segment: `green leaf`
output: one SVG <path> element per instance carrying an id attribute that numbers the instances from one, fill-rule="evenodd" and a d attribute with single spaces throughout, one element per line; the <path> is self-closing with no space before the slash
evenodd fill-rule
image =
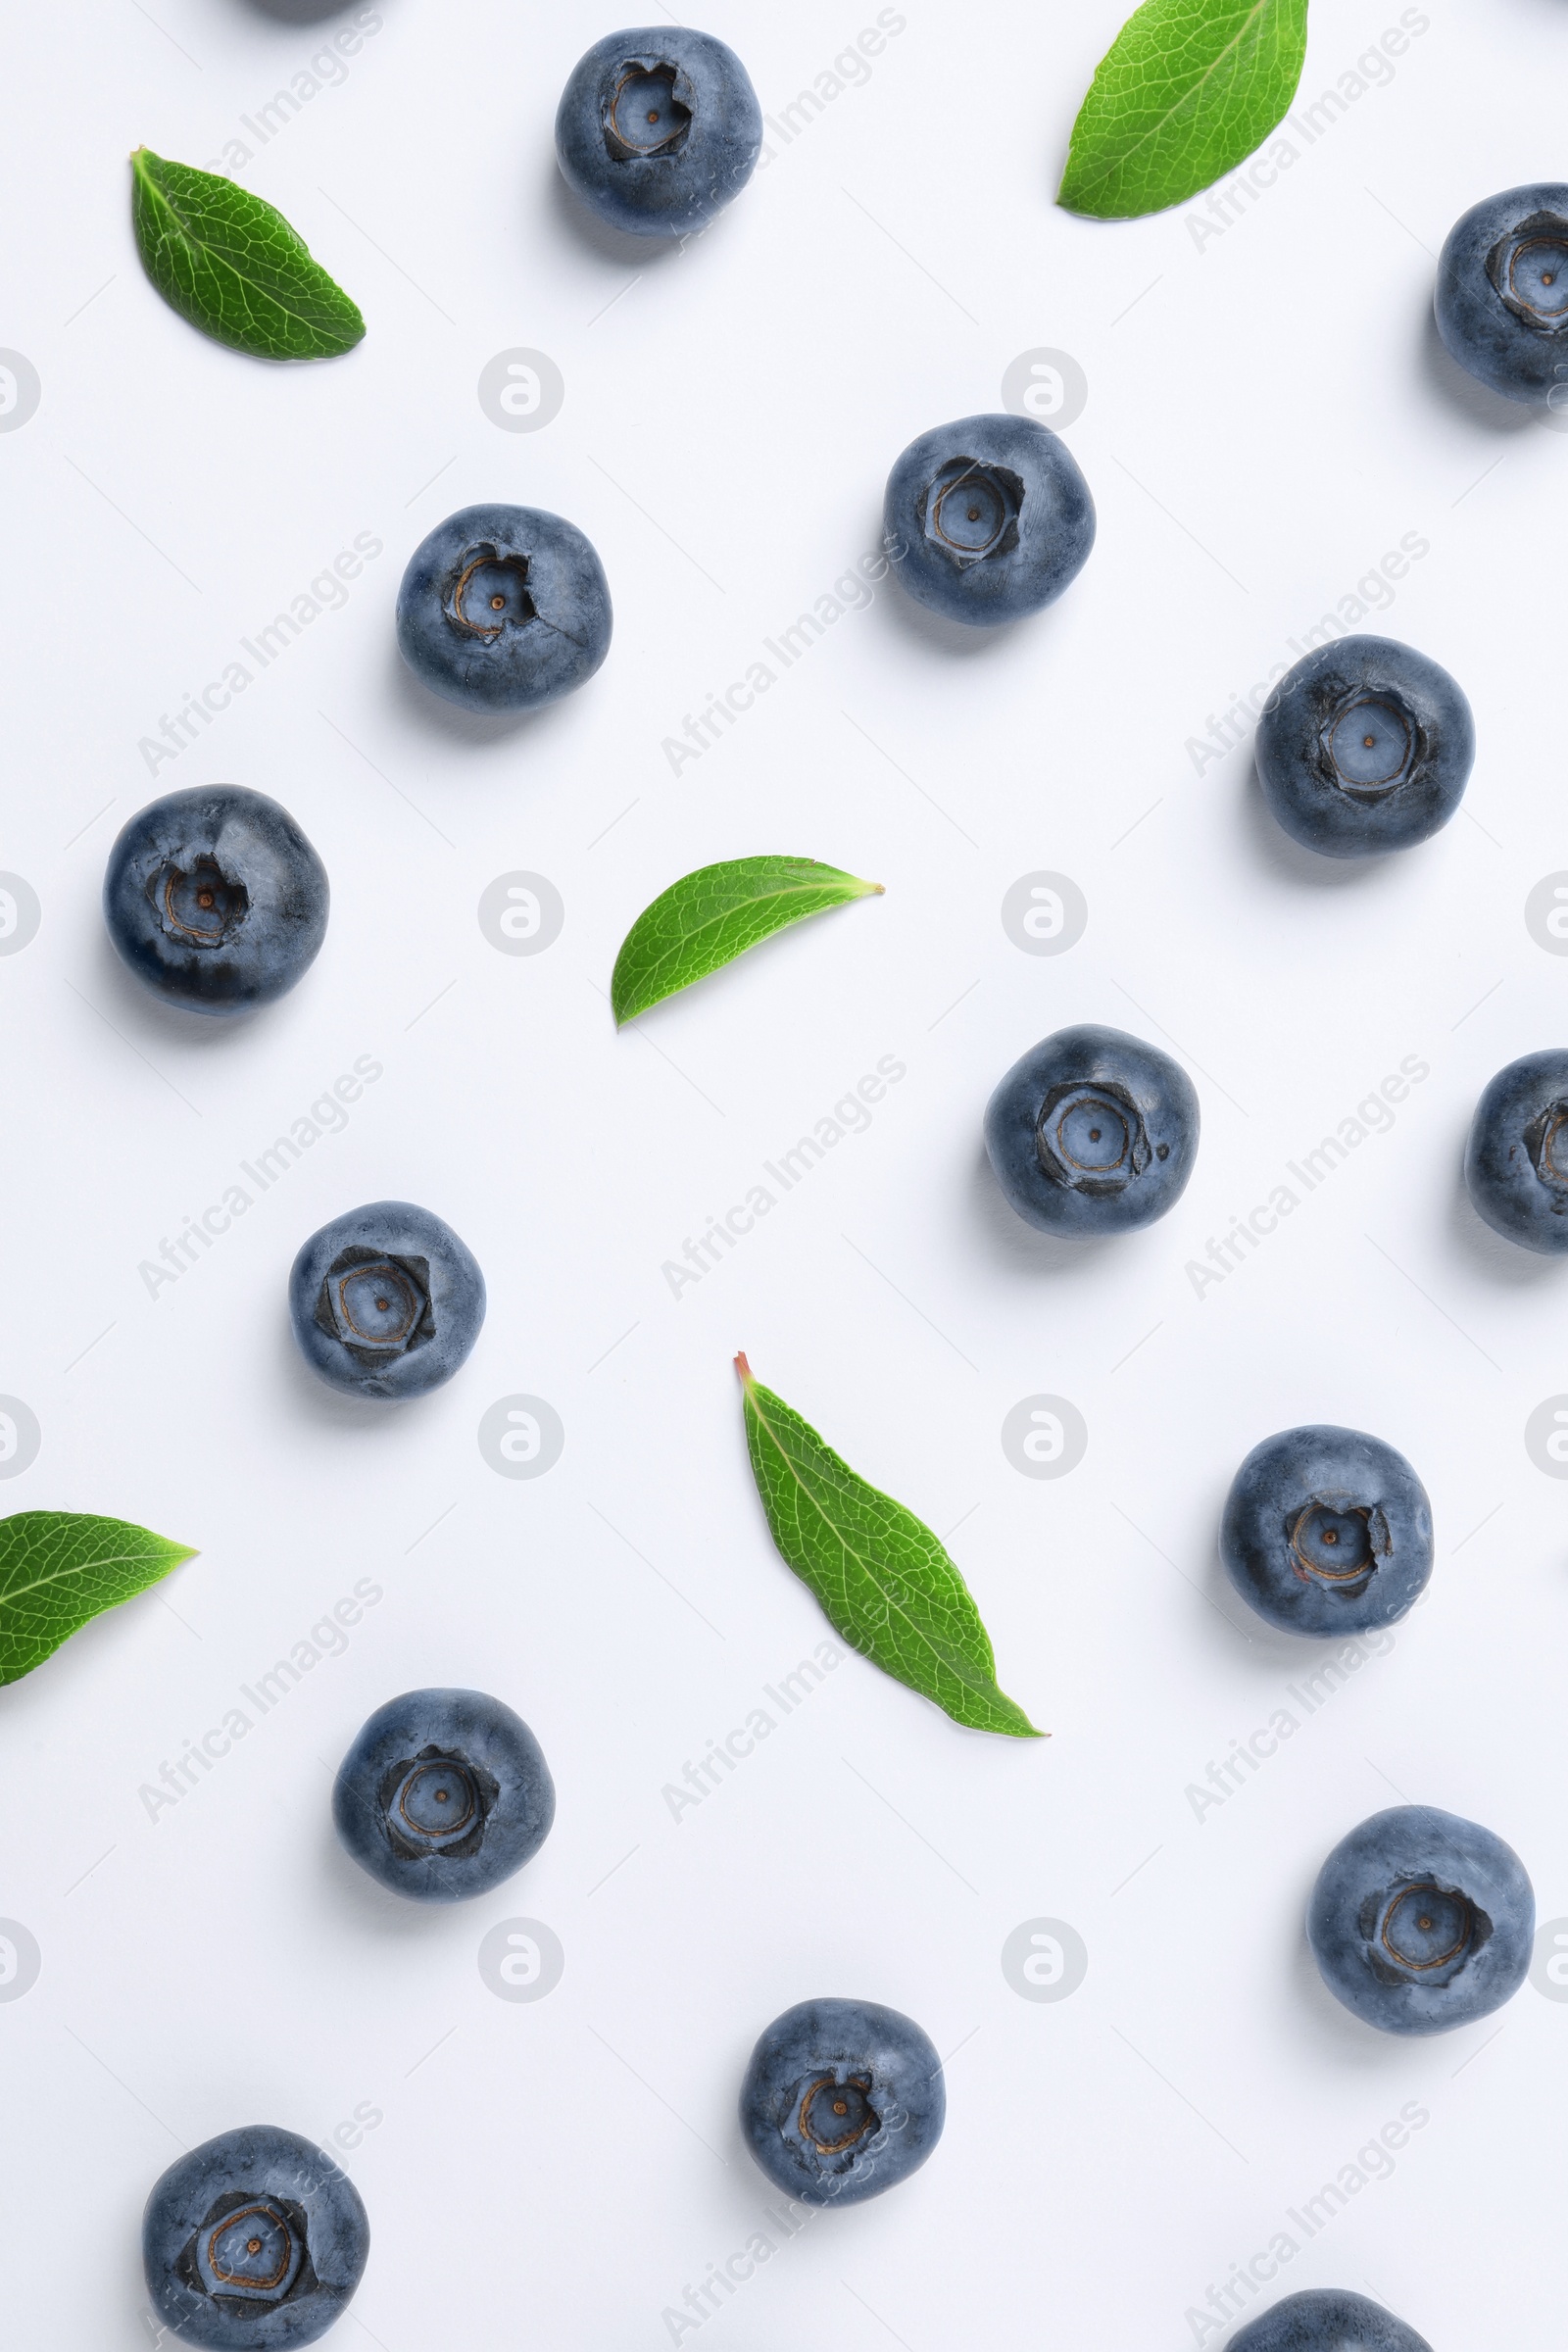
<path id="1" fill-rule="evenodd" d="M 303 241 L 275 208 L 226 178 L 160 158 L 144 146 L 133 154 L 133 224 L 146 273 L 168 302 L 192 324 L 223 344 L 261 358 L 283 360 L 330 357 L 346 352 L 365 336 L 365 322 L 359 310 L 312 257 Z"/>
<path id="2" fill-rule="evenodd" d="M 1187 199 L 1244 162 L 1286 115 L 1300 80 L 1306 39 L 1308 0 L 1146 0 L 1123 27 L 1098 69 L 1074 126 L 1057 203 L 1070 211 L 1105 219 L 1144 216 Z"/>
<path id="3" fill-rule="evenodd" d="M 851 1646 L 967 1727 L 1018 1737 L 1042 1738 L 1020 1707 L 997 1687 L 992 1646 L 971 1594 L 938 1538 L 906 1508 L 862 1481 L 789 1405 L 755 1380 L 744 1353 L 735 1359 L 743 1384 L 746 1432 L 754 1474 L 773 1537 L 785 1561 L 815 1594 L 836 1631 Z"/>
<path id="4" fill-rule="evenodd" d="M 91 1618 L 147 1589 L 195 1552 L 191 1548 L 116 1518 L 35 1509 L 0 1520 L 0 1685 L 15 1682 L 37 1666 Z"/>
<path id="5" fill-rule="evenodd" d="M 883 887 L 805 858 L 762 856 L 707 866 L 681 878 L 651 904 L 636 920 L 621 947 L 612 975 L 612 1002 L 617 1027 L 716 969 L 775 932 L 809 915 L 869 895 L 881 895 Z"/>

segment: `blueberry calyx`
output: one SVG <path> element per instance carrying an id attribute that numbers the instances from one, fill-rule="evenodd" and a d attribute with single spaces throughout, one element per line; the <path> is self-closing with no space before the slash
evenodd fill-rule
<path id="1" fill-rule="evenodd" d="M 1358 1926 L 1368 1947 L 1368 1964 L 1379 1981 L 1391 1984 L 1413 1982 L 1445 1985 L 1492 1936 L 1492 1921 L 1463 1891 L 1429 1879 L 1398 1882 L 1380 1901 L 1374 1896 L 1364 1908 Z"/>
<path id="2" fill-rule="evenodd" d="M 1357 1505 L 1342 1494 L 1313 1494 L 1287 1528 L 1294 1572 L 1303 1581 L 1354 1592 L 1367 1586 L 1380 1561 L 1393 1553 L 1393 1534 L 1381 1504 Z"/>
<path id="3" fill-rule="evenodd" d="M 1055 1184 L 1101 1199 L 1119 1192 L 1150 1165 L 1152 1153 L 1144 1119 L 1128 1089 L 1113 1081 L 1068 1082 L 1049 1089 L 1036 1121 L 1036 1147 L 1042 1172 Z"/>
<path id="4" fill-rule="evenodd" d="M 227 2191 L 215 2201 L 172 2267 L 184 2284 L 236 2314 L 260 2305 L 275 2306 L 316 2292 L 320 2283 L 311 2264 L 304 2208 L 294 2199 Z"/>
<path id="5" fill-rule="evenodd" d="M 447 618 L 455 627 L 479 638 L 486 646 L 496 643 L 509 625 L 520 627 L 537 617 L 537 610 L 527 588 L 528 561 L 525 556 L 503 556 L 493 543 L 483 543 L 463 551 L 443 604 Z"/>
<path id="6" fill-rule="evenodd" d="M 961 572 L 986 560 L 1011 553 L 1017 548 L 1025 494 L 1022 477 L 1006 467 L 958 455 L 941 466 L 922 499 L 921 517 L 925 540 L 943 552 Z"/>
<path id="7" fill-rule="evenodd" d="M 1558 1214 L 1568 1202 L 1568 1135 L 1564 1135 L 1564 1125 L 1568 1118 L 1568 1103 L 1555 1099 L 1546 1105 L 1525 1129 L 1524 1138 L 1537 1178 L 1556 1199 L 1553 1205 Z M 1564 1164 L 1559 1164 L 1557 1153 L 1561 1152 Z"/>
<path id="8" fill-rule="evenodd" d="M 1568 327 L 1568 220 L 1547 209 L 1529 216 L 1494 245 L 1486 257 L 1486 273 L 1507 310 L 1527 327 L 1543 335 L 1556 335 Z"/>
<path id="9" fill-rule="evenodd" d="M 223 946 L 235 935 L 250 909 L 250 900 L 243 883 L 224 873 L 215 857 L 201 855 L 186 869 L 172 861 L 149 875 L 146 890 L 165 934 L 180 946 L 207 950 Z"/>
<path id="10" fill-rule="evenodd" d="M 1357 801 L 1373 801 L 1400 787 L 1427 755 L 1428 748 L 1420 721 L 1394 690 L 1382 686 L 1376 693 L 1352 695 L 1328 716 L 1319 740 L 1325 779 Z"/>
<path id="11" fill-rule="evenodd" d="M 488 1817 L 501 1792 L 496 1779 L 453 1751 L 427 1744 L 416 1756 L 395 1762 L 383 1779 L 379 1792 L 389 1842 L 405 1860 L 429 1855 L 462 1860 L 480 1851 Z"/>
<path id="12" fill-rule="evenodd" d="M 388 1354 L 409 1353 L 436 1336 L 436 1315 L 430 1296 L 429 1260 L 419 1257 L 383 1255 L 356 1244 L 345 1250 L 329 1266 L 317 1302 L 315 1320 L 320 1329 L 341 1343 L 368 1369 Z"/>
<path id="13" fill-rule="evenodd" d="M 882 2122 L 870 2102 L 871 2078 L 863 2075 L 850 2076 L 841 2082 L 832 2074 L 819 2077 L 806 2087 L 799 2110 L 799 2129 L 803 2137 L 822 2154 L 837 2155 L 881 2131 Z"/>
<path id="14" fill-rule="evenodd" d="M 697 97 L 689 78 L 679 67 L 652 56 L 626 60 L 606 98 L 603 116 L 605 146 L 612 161 L 618 164 L 679 153 L 687 141 Z"/>

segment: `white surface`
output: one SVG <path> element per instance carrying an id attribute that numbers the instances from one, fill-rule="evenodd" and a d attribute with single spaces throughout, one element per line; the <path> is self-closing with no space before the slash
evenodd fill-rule
<path id="1" fill-rule="evenodd" d="M 912 2184 L 784 2244 L 699 2330 L 705 2352 L 756 2352 L 817 2335 L 928 2352 L 968 2338 L 1161 2352 L 1220 2340 L 1186 2315 L 1410 2101 L 1431 2120 L 1281 2274 L 1376 2292 L 1446 2352 L 1491 2338 L 1500 2280 L 1520 2346 L 1557 2343 L 1565 2157 L 1549 2099 L 1568 2016 L 1527 1986 L 1498 2022 L 1411 2047 L 1361 2031 L 1316 1985 L 1299 1921 L 1328 1845 L 1397 1792 L 1478 1817 L 1517 1844 L 1547 1920 L 1568 1909 L 1561 1803 L 1562 1491 L 1524 1452 L 1526 1415 L 1562 1387 L 1565 1269 L 1494 1245 L 1463 1204 L 1458 1152 L 1476 1093 L 1504 1060 L 1561 1038 L 1564 971 L 1525 931 L 1526 893 L 1567 859 L 1556 721 L 1563 439 L 1459 386 L 1428 328 L 1433 254 L 1458 212 L 1499 186 L 1559 174 L 1568 30 L 1551 0 L 1432 5 L 1429 30 L 1220 237 L 1196 244 L 1186 209 L 1117 228 L 1073 221 L 1049 201 L 1076 104 L 1124 9 L 906 4 L 906 26 L 689 252 L 631 260 L 586 233 L 556 185 L 549 133 L 562 80 L 610 15 L 383 0 L 381 30 L 244 170 L 365 307 L 368 341 L 331 366 L 267 369 L 204 342 L 142 280 L 127 226 L 130 147 L 203 163 L 341 25 L 281 23 L 253 0 L 101 0 L 91 11 L 12 7 L 0 183 L 10 278 L 0 336 L 39 369 L 40 412 L 0 445 L 7 756 L 1 861 L 39 893 L 40 935 L 1 968 L 7 1294 L 0 1383 L 39 1415 L 43 1450 L 0 1503 L 116 1511 L 201 1546 L 165 1591 L 99 1622 L 0 1702 L 4 1912 L 35 1934 L 43 1975 L 1 2018 L 11 2340 L 93 2352 L 147 2344 L 136 2225 L 148 2184 L 184 2143 L 264 2117 L 325 2139 L 362 2105 L 384 2118 L 348 2156 L 375 2240 L 344 2344 L 668 2346 L 666 2310 L 767 2225 L 732 2104 L 757 2031 L 803 1994 L 846 1990 L 906 2008 L 952 2055 L 947 2137 Z M 1075 355 L 1091 393 L 1068 436 L 1100 505 L 1099 547 L 1060 607 L 1006 635 L 955 642 L 883 588 L 676 778 L 660 745 L 874 543 L 887 466 L 918 429 L 998 404 L 1007 363 L 1040 345 Z M 1002 1681 L 1054 1736 L 1036 1747 L 968 1736 L 854 1658 L 678 1823 L 661 1793 L 826 1631 L 770 1547 L 749 1480 L 731 1354 L 736 1347 L 855 1463 L 953 1538 L 995 1639 Z M 1325 872 L 1273 831 L 1241 747 L 1196 773 L 1188 743 L 1407 533 L 1431 542 L 1376 621 L 1450 665 L 1474 701 L 1482 749 L 1463 814 L 1434 844 L 1371 871 Z M 1213 1563 L 1220 1497 L 1255 1439 L 1307 1417 L 1366 1426 L 1407 1450 L 1433 1493 L 1441 1558 L 1426 1604 L 1237 1794 L 1199 1821 L 1185 1792 L 1321 1661 L 1244 1623 Z M 272 792 L 301 819 L 332 874 L 332 927 L 305 986 L 253 1025 L 194 1030 L 146 1000 L 111 958 L 96 899 L 114 829 L 157 791 L 220 778 Z M 560 1785 L 557 1830 L 525 1876 L 488 1901 L 430 1917 L 384 1900 L 334 1850 L 327 1777 L 364 1715 L 394 1690 L 442 1679 L 496 1689 L 536 1728 Z M 1043 1032 L 1087 1017 L 1175 1041 L 1203 1098 L 1198 1173 L 1169 1221 L 1117 1247 L 1072 1253 L 1030 1238 L 994 1194 L 977 1137 L 990 1085 Z M 407 554 L 445 512 L 481 497 L 547 505 L 588 530 L 613 583 L 616 639 L 592 688 L 526 726 L 466 725 L 401 673 L 390 612 Z M 406 1413 L 335 1403 L 294 1358 L 282 1299 L 293 1250 L 328 1214 L 389 1193 L 446 1214 L 486 1268 L 490 1320 L 464 1375 Z M 602 991 L 630 918 L 680 871 L 762 848 L 817 855 L 887 883 L 614 1037 Z M 178 760 L 150 775 L 137 744 L 363 531 L 385 552 Z M 886 1054 L 908 1073 L 793 1195 L 678 1301 L 660 1269 Z M 149 1298 L 137 1267 L 364 1054 L 384 1076 L 177 1284 Z M 1184 1268 L 1408 1055 L 1431 1076 L 1242 1267 L 1199 1298 Z M 385 1598 L 178 1806 L 149 1821 L 137 1791 L 366 1576 Z M 712 7 L 774 116 L 876 18 L 875 7 Z M 998 917 L 1006 887 L 1036 867 L 1071 874 L 1090 902 L 1088 935 L 1059 960 L 1020 954 Z M 1086 1415 L 1088 1458 L 1059 1483 L 1019 1477 L 998 1440 L 1008 1407 L 1046 1390 Z M 536 1482 L 497 1478 L 474 1443 L 481 1412 L 515 1391 L 557 1406 L 566 1450 Z M 498 955 L 475 921 L 480 891 L 514 867 L 555 881 L 566 928 L 537 958 Z M 535 436 L 499 432 L 475 399 L 480 368 L 514 345 L 557 360 L 566 406 Z M 566 1974 L 547 2000 L 504 2004 L 475 1969 L 483 1933 L 521 1914 L 556 1930 Z M 1050 1915 L 1086 1938 L 1088 1981 L 1059 2005 L 1020 2000 L 999 1966 L 1007 1934 Z M 1328 89 L 1400 11 L 1315 0 L 1305 95 Z"/>

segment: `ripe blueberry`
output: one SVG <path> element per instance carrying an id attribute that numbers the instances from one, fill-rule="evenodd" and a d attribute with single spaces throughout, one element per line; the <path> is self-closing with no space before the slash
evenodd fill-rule
<path id="1" fill-rule="evenodd" d="M 1398 642 L 1374 636 L 1348 636 L 1318 647 L 1295 665 L 1269 696 L 1256 733 L 1255 758 L 1264 796 L 1275 819 L 1292 838 L 1326 858 L 1358 858 L 1409 848 L 1438 832 L 1456 811 L 1473 764 L 1475 744 L 1471 707 L 1459 686 L 1441 665 Z"/>
<path id="2" fill-rule="evenodd" d="M 1328 1425 L 1308 1425 L 1280 1433 L 1255 1446 L 1239 1468 L 1224 1506 L 1219 1546 L 1224 1566 L 1238 1592 L 1262 1618 L 1287 1632 L 1333 1639 L 1383 1628 L 1402 1619 L 1426 1587 L 1435 1555 L 1428 1495 L 1407 1460 L 1394 1447 L 1364 1433 Z"/>
<path id="3" fill-rule="evenodd" d="M 495 1888 L 531 1859 L 549 1834 L 555 1811 L 555 1788 L 539 1743 L 522 1720 L 500 1700 L 473 1690 L 432 1689 L 407 1692 L 378 1708 L 363 1726 L 338 1771 L 332 1797 L 334 1823 L 341 1842 L 355 1861 L 392 1891 L 417 1901 L 435 1903 L 467 1899 Z"/>
<path id="4" fill-rule="evenodd" d="M 632 234 L 685 236 L 699 233 L 738 194 L 753 174 L 761 148 L 762 118 L 755 90 L 740 60 L 720 39 L 692 29 L 668 24 L 616 32 L 599 41 L 578 61 L 563 92 L 555 124 L 559 168 L 578 197 L 603 220 Z"/>
<path id="5" fill-rule="evenodd" d="M 1548 1050 L 1528 1054 L 1509 1064 L 1490 1081 L 1477 1103 L 1465 1149 L 1464 1175 L 1471 1201 L 1482 1218 L 1503 1237 L 1541 1254 L 1568 1252 L 1568 1051 Z"/>
<path id="6" fill-rule="evenodd" d="M 1363 2021 L 1385 2032 L 1411 2035 L 1445 2032 L 1487 2016 L 1511 1997 L 1528 1974 L 1536 1924 L 1532 1885 L 1518 1857 L 1502 1839 L 1474 1823 L 1434 1808 L 1407 1804 L 1375 1814 L 1340 1841 L 1323 1865 L 1310 1898 L 1306 1930 L 1316 1964 L 1329 1989 Z"/>
<path id="7" fill-rule="evenodd" d="M 405 1398 L 424 1394 L 448 1381 L 469 1355 L 485 1319 L 486 1294 L 482 1271 L 466 1246 L 439 1217 L 409 1202 L 381 1201 L 364 1205 L 323 1226 L 303 1245 L 290 1271 L 289 1301 L 295 1337 L 311 1368 L 330 1386 L 366 1397 Z"/>
<path id="8" fill-rule="evenodd" d="M 179 2158 L 154 2184 L 144 2212 L 142 2236 L 146 2285 L 153 2309 L 173 2340 L 219 2352 L 270 2352 L 312 2344 L 343 2315 L 362 2278 L 369 2248 L 367 2211 L 353 2184 L 331 2156 L 297 2134 L 270 2126 L 226 2131 Z"/>
<path id="9" fill-rule="evenodd" d="M 1380 2305 L 1356 2293 L 1339 2289 L 1310 2289 L 1288 2296 L 1249 2323 L 1230 2341 L 1225 2352 L 1432 2352 L 1425 2339 Z"/>
<path id="10" fill-rule="evenodd" d="M 1087 483 L 1063 442 L 1040 422 L 1004 414 L 972 416 L 924 432 L 902 453 L 889 475 L 884 507 L 884 542 L 900 581 L 914 599 L 948 618 L 975 626 L 995 626 L 1036 612 L 1058 597 L 1084 565 L 1095 540 L 1097 514 Z"/>
<path id="11" fill-rule="evenodd" d="M 320 858 L 285 809 L 263 794 L 235 786 L 213 786 L 170 794 L 141 809 L 122 828 L 110 853 L 103 890 L 104 914 L 113 945 L 137 978 L 164 999 L 198 1013 L 223 1015 L 245 1012 L 284 995 L 302 977 L 320 948 L 327 921 L 329 887 Z"/>
<path id="12" fill-rule="evenodd" d="M 743 2082 L 739 2116 L 750 2151 L 767 2177 L 788 2195 L 814 2206 L 858 2203 L 897 2184 L 924 2164 L 941 2135 L 945 2119 L 945 2085 L 939 2055 L 925 2032 L 901 2012 L 873 2003 L 836 1997 L 800 2002 L 772 2022 L 756 2045 Z"/>
<path id="13" fill-rule="evenodd" d="M 611 643 L 612 616 L 608 583 L 596 550 L 576 526 L 541 509 L 478 504 L 451 514 L 420 543 L 406 568 L 397 599 L 397 635 L 403 658 L 425 686 L 448 702 L 484 710 L 528 710 L 546 706 L 584 685 L 603 663 Z"/>
<path id="14" fill-rule="evenodd" d="M 1557 407 L 1568 405 L 1568 184 L 1538 183 L 1507 190 L 1473 207 L 1451 228 L 1439 259 L 1435 314 L 1443 341 L 1458 366 L 1501 395 L 1517 402 Z"/>
<path id="15" fill-rule="evenodd" d="M 1026 1223 L 1068 1238 L 1093 1238 L 1135 1230 L 1159 1218 L 1175 1204 L 1190 1178 L 1199 1142 L 1200 1112 L 1196 1092 L 1180 1066 L 1158 1050 L 1115 1029 L 1086 1023 L 1056 1031 L 1025 1054 L 1000 1081 L 986 1108 L 983 1131 L 990 1162 L 1007 1202 Z"/>

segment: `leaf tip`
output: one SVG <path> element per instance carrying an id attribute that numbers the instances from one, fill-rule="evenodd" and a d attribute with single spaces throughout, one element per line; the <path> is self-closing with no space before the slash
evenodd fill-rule
<path id="1" fill-rule="evenodd" d="M 749 1388 L 755 1385 L 755 1377 L 751 1369 L 746 1353 L 738 1350 L 733 1362 L 743 1385 Z"/>

